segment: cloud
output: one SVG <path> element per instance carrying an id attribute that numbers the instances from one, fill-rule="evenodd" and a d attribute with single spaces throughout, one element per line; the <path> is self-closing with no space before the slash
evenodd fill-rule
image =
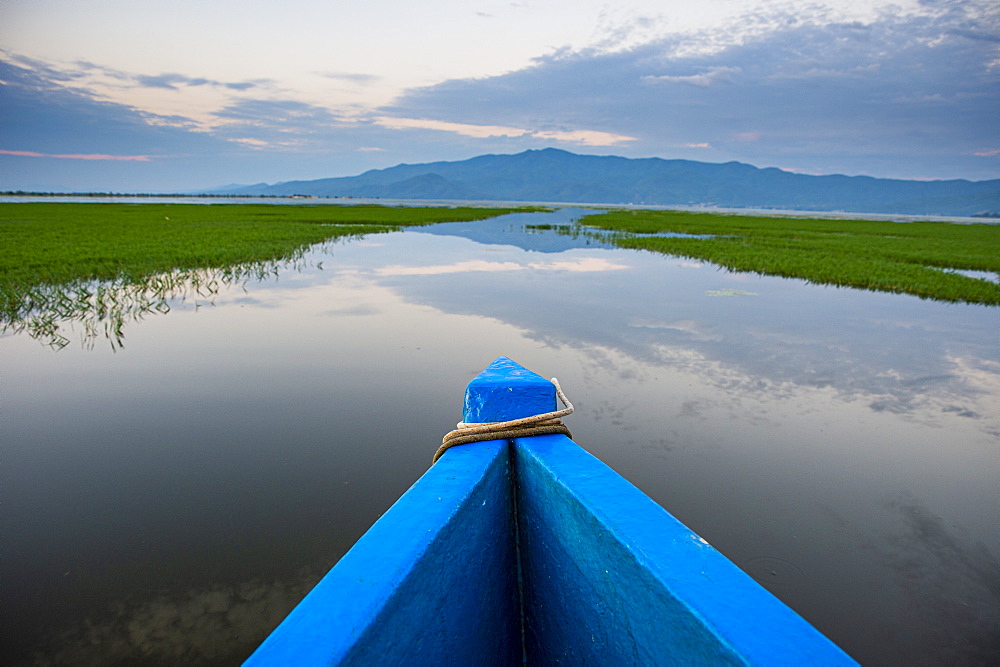
<path id="1" fill-rule="evenodd" d="M 230 141 L 256 148 L 268 148 L 272 146 L 272 144 L 263 140 L 250 137 L 235 137 L 230 139 Z"/>
<path id="2" fill-rule="evenodd" d="M 384 88 L 389 78 L 349 69 L 305 72 L 322 93 L 306 93 L 287 81 L 214 77 L 175 71 L 130 72 L 82 60 L 62 66 L 4 52 L 0 53 L 0 149 L 51 155 L 190 156 L 183 177 L 194 178 L 193 163 L 214 183 L 221 168 L 228 171 L 222 182 L 234 181 L 253 166 L 243 182 L 289 180 L 354 174 L 398 163 L 464 159 L 482 153 L 512 153 L 554 145 L 584 152 L 607 147 L 628 158 L 653 156 L 722 162 L 733 160 L 812 173 L 842 173 L 915 178 L 996 178 L 1000 173 L 1000 128 L 994 119 L 1000 104 L 1000 8 L 975 0 L 958 3 L 926 0 L 919 9 L 880 14 L 875 10 L 861 20 L 831 21 L 834 10 L 779 11 L 771 4 L 724 28 L 663 36 L 661 21 L 634 16 L 638 27 L 591 48 L 554 50 L 523 68 L 497 76 L 459 79 L 409 90 L 377 109 L 350 103 L 364 87 Z M 113 160 L 91 160 L 90 165 L 113 165 Z M 8 187 L 22 174 L 1 178 Z M 145 164 L 180 163 L 175 157 Z M 63 159 L 62 165 L 82 164 L 82 159 Z M 26 160 L 6 154 L 3 160 Z"/>
<path id="3" fill-rule="evenodd" d="M 495 125 L 480 125 L 436 120 L 387 116 L 378 116 L 374 120 L 377 124 L 390 129 L 425 129 L 456 133 L 465 136 L 480 138 L 497 137 L 518 137 L 529 133 L 526 129 Z"/>
<path id="4" fill-rule="evenodd" d="M 144 74 L 136 74 L 86 61 L 75 61 L 76 69 L 62 69 L 64 75 L 79 83 L 92 85 L 103 79 L 109 79 L 124 87 L 134 86 L 142 88 L 156 88 L 175 91 L 185 87 L 215 87 L 238 91 L 243 91 L 270 83 L 264 79 L 246 81 L 228 82 L 177 73 L 163 73 L 154 75 Z"/>
<path id="5" fill-rule="evenodd" d="M 260 126 L 280 126 L 284 128 L 295 127 L 310 127 L 337 122 L 344 119 L 326 108 L 295 100 L 243 99 L 227 105 L 212 115 L 225 121 L 245 123 Z"/>
<path id="6" fill-rule="evenodd" d="M 534 137 L 569 143 L 573 143 L 585 146 L 612 146 L 635 141 L 635 137 L 607 132 L 591 130 L 547 131 L 542 130 L 530 133 Z"/>
<path id="7" fill-rule="evenodd" d="M 263 99 L 240 99 L 229 104 L 211 114 L 211 132 L 214 136 L 256 147 L 280 150 L 317 150 L 327 145 L 332 134 L 355 125 L 356 121 L 340 115 L 326 108 L 300 101 Z"/>
<path id="8" fill-rule="evenodd" d="M 157 76 L 141 75 L 136 76 L 135 80 L 144 87 L 161 88 L 176 90 L 178 84 L 193 86 L 201 86 L 209 83 L 208 79 L 200 78 L 192 78 L 177 74 L 162 74 Z"/>
<path id="9" fill-rule="evenodd" d="M 13 156 L 81 160 L 123 161 L 131 161 L 148 162 L 155 156 L 141 155 L 117 155 L 95 154 L 49 154 L 30 151 L 22 151 L 0 150 L 0 154 Z"/>
<path id="10" fill-rule="evenodd" d="M 560 261 L 532 263 L 528 266 L 537 270 L 560 271 L 579 273 L 586 272 L 586 273 L 614 271 L 632 268 L 627 265 L 613 262 L 601 257 L 586 257 L 577 259 Z"/>
<path id="11" fill-rule="evenodd" d="M 375 273 L 381 276 L 414 276 L 443 275 L 472 272 L 504 272 L 525 270 L 525 266 L 512 262 L 493 262 L 481 260 L 468 260 L 446 265 L 420 266 L 414 266 L 392 265 L 378 269 Z"/>
<path id="12" fill-rule="evenodd" d="M 742 72 L 742 67 L 724 66 L 718 66 L 701 73 L 684 75 L 646 75 L 641 77 L 641 81 L 648 84 L 671 83 L 684 83 L 700 87 L 710 87 L 722 84 L 733 83 L 734 77 Z"/>
<path id="13" fill-rule="evenodd" d="M 443 160 L 455 156 L 454 132 L 435 132 L 439 137 L 380 126 L 356 111 L 347 115 L 323 106 L 291 98 L 275 99 L 245 96 L 215 97 L 221 104 L 199 108 L 197 117 L 188 113 L 154 114 L 131 105 L 113 102 L 82 84 L 93 79 L 79 73 L 98 67 L 82 62 L 63 69 L 39 61 L 0 53 L 0 150 L 0 189 L 43 191 L 116 191 L 175 192 L 237 182 L 272 182 L 354 174 L 404 161 L 419 162 L 438 154 Z M 184 86 L 187 91 L 221 91 L 225 88 L 209 85 L 185 86 L 197 77 L 147 79 L 148 84 Z M 20 153 L 55 156 L 148 156 L 151 160 L 33 159 Z M 129 89 L 174 98 L 182 107 L 190 102 L 185 90 L 133 87 Z M 102 67 L 100 75 L 111 82 L 134 82 L 139 76 Z"/>
<path id="14" fill-rule="evenodd" d="M 239 92 L 271 85 L 269 80 L 261 79 L 227 82 L 199 76 L 191 76 L 179 73 L 138 74 L 84 60 L 78 60 L 69 65 L 57 67 L 15 54 L 5 53 L 7 58 L 24 66 L 51 81 L 72 82 L 80 92 L 87 92 L 96 96 L 107 96 L 112 91 L 122 91 L 130 89 L 155 89 L 173 91 L 180 91 L 186 88 L 211 88 Z"/>
<path id="15" fill-rule="evenodd" d="M 59 82 L 71 82 L 80 77 L 79 72 L 62 70 L 51 66 L 43 61 L 18 54 L 11 53 L 0 48 L 0 81 L 6 83 L 10 82 L 21 83 L 30 77 L 40 80 Z M 90 63 L 80 63 L 84 66 Z"/>
<path id="16" fill-rule="evenodd" d="M 106 101 L 75 85 L 78 80 L 47 66 L 10 58 L 0 64 L 0 190 L 62 191 L 174 192 L 232 182 L 249 182 L 261 167 L 249 148 L 203 131 L 195 121 L 182 116 L 158 116 L 127 105 Z M 282 173 L 293 173 L 293 165 Z M 308 162 L 300 156 L 299 165 Z"/>
<path id="17" fill-rule="evenodd" d="M 40 64 L 24 67 L 8 62 L 0 62 L 0 122 L 3 150 L 56 155 L 84 155 L 88 154 L 137 156 L 168 155 L 203 150 L 215 143 L 210 137 L 177 127 L 183 119 L 147 114 L 129 106 L 100 100 L 84 89 L 62 85 L 67 81 L 76 81 L 72 77 Z"/>
<path id="18" fill-rule="evenodd" d="M 537 59 L 532 67 L 490 78 L 457 80 L 407 92 L 384 110 L 393 116 L 432 119 L 445 124 L 473 118 L 484 125 L 524 128 L 548 123 L 631 138 L 621 144 L 625 155 L 683 157 L 685 147 L 701 149 L 692 159 L 738 160 L 764 166 L 791 164 L 820 173 L 859 173 L 914 178 L 958 176 L 995 179 L 1000 173 L 997 161 L 983 162 L 983 145 L 1000 141 L 995 109 L 1000 108 L 999 54 L 993 36 L 999 33 L 1000 13 L 978 3 L 930 5 L 926 14 L 880 17 L 870 23 L 813 21 L 762 15 L 749 31 L 712 41 L 711 48 L 690 48 L 690 36 L 672 36 L 617 52 L 565 51 Z"/>
<path id="19" fill-rule="evenodd" d="M 467 260 L 445 265 L 416 266 L 393 265 L 378 269 L 375 273 L 381 276 L 413 276 L 444 275 L 459 273 L 489 273 L 531 270 L 584 273 L 612 271 L 630 268 L 629 266 L 612 262 L 603 258 L 587 257 L 570 260 L 549 262 L 535 262 L 524 264 L 513 262 L 496 262 L 481 260 Z"/>
<path id="20" fill-rule="evenodd" d="M 479 138 L 488 138 L 505 137 L 524 138 L 528 137 L 587 146 L 612 146 L 635 140 L 634 137 L 595 130 L 536 130 L 496 125 L 483 125 L 426 119 L 407 118 L 388 116 L 379 116 L 374 119 L 377 124 L 390 129 L 423 129 L 450 132 L 464 136 Z"/>
<path id="21" fill-rule="evenodd" d="M 373 84 L 382 79 L 379 76 L 370 74 L 356 73 L 332 72 L 319 72 L 319 76 L 330 79 L 363 86 Z"/>

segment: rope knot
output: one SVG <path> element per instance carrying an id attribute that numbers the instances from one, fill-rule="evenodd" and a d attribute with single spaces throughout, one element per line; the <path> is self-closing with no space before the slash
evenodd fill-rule
<path id="1" fill-rule="evenodd" d="M 550 380 L 555 387 L 557 396 L 565 407 L 564 409 L 502 422 L 476 423 L 459 422 L 456 429 L 449 432 L 443 437 L 441 445 L 433 456 L 432 464 L 436 463 L 446 450 L 454 446 L 492 440 L 509 439 L 549 434 L 562 434 L 572 437 L 568 428 L 562 424 L 562 418 L 572 413 L 575 409 L 563 393 L 556 377 Z"/>

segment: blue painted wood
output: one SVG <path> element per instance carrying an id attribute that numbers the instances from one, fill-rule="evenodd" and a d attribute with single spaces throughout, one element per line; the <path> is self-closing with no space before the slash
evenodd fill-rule
<path id="1" fill-rule="evenodd" d="M 615 472 L 561 434 L 517 439 L 515 463 L 526 651 L 530 664 L 723 664 L 833 665 L 854 664 L 850 657 L 701 538 Z"/>
<path id="2" fill-rule="evenodd" d="M 502 441 L 453 448 L 423 475 L 369 530 L 246 661 L 246 665 L 406 664 L 513 664 L 521 662 L 520 625 L 513 532 L 514 528 L 508 446 Z"/>
<path id="3" fill-rule="evenodd" d="M 467 385 L 463 415 L 463 421 L 470 423 L 497 422 L 517 419 L 553 411 L 556 407 L 556 392 L 553 384 L 548 380 L 505 357 L 499 357 Z"/>
<path id="4" fill-rule="evenodd" d="M 850 658 L 811 626 L 644 494 L 566 437 L 555 435 L 520 439 L 512 445 L 494 441 L 450 448 L 383 516 L 301 602 L 245 663 L 249 665 L 389 664 L 552 664 L 853 664 Z M 557 406 L 552 383 L 501 356 L 470 383 L 465 396 L 465 422 L 502 421 L 550 411 Z"/>

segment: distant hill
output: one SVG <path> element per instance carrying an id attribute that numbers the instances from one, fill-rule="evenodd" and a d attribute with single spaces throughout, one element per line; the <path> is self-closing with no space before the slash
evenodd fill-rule
<path id="1" fill-rule="evenodd" d="M 654 158 L 637 159 L 609 156 L 580 155 L 552 148 L 509 155 L 484 155 L 462 161 L 408 164 L 363 173 L 359 176 L 243 186 L 227 186 L 216 193 L 283 196 L 298 195 L 401 199 L 433 199 L 566 202 L 605 204 L 700 205 L 739 208 L 771 208 L 799 210 L 966 216 L 1000 211 L 1000 179 L 987 181 L 916 181 L 840 175 L 812 176 L 732 162 L 722 164 Z"/>

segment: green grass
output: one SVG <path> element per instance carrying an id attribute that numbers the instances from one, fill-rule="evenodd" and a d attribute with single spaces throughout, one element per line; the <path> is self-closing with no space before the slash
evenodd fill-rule
<path id="1" fill-rule="evenodd" d="M 811 282 L 914 295 L 936 300 L 1000 306 L 1000 284 L 949 272 L 956 269 L 1000 273 L 1000 225 L 933 222 L 898 223 L 883 221 L 773 218 L 667 211 L 614 211 L 585 217 L 582 224 L 612 232 L 607 238 L 621 247 L 643 249 L 712 262 L 731 270 L 805 279 Z M 709 238 L 659 237 L 645 235 L 667 232 L 713 236 Z"/>
<path id="2" fill-rule="evenodd" d="M 291 258 L 312 244 L 343 236 L 385 231 L 403 226 L 430 224 L 436 222 L 477 220 L 508 213 L 508 209 L 460 208 L 398 208 L 375 206 L 232 205 L 49 203 L 0 203 L 0 282 L 6 295 L 21 286 L 62 283 L 83 280 L 140 279 L 177 269 L 222 268 L 230 265 Z"/>
<path id="3" fill-rule="evenodd" d="M 298 260 L 311 245 L 341 238 L 439 222 L 479 220 L 525 209 L 392 207 L 377 206 L 220 204 L 1 203 L 0 211 L 0 321 L 4 330 L 23 330 L 60 347 L 68 341 L 59 333 L 59 319 L 83 321 L 86 336 L 94 337 L 102 327 L 111 338 L 119 337 L 123 323 L 152 312 L 169 310 L 166 300 L 188 291 L 204 296 L 215 293 L 221 286 L 276 272 L 277 267 Z"/>

